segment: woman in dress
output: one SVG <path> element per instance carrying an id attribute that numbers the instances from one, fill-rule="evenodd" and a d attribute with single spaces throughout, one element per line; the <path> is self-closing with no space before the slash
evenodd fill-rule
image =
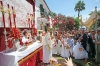
<path id="1" fill-rule="evenodd" d="M 81 38 L 79 38 L 76 44 L 73 48 L 73 53 L 74 53 L 73 57 L 76 59 L 84 59 L 88 58 L 88 54 L 84 49 L 81 44 L 80 39 Z"/>

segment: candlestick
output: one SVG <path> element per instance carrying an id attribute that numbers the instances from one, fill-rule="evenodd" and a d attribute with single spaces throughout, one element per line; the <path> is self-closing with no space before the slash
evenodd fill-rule
<path id="1" fill-rule="evenodd" d="M 3 6 L 3 2 L 1 0 L 0 3 L 1 5 L 2 9 L 1 7 L 2 17 L 4 26 L 4 30 L 6 28 L 5 21 L 4 10 Z"/>
<path id="2" fill-rule="evenodd" d="M 5 12 L 4 14 L 3 2 L 1 1 L 0 0 L 1 7 L 2 5 L 2 11 L 1 9 L 2 15 L 2 16 L 4 27 L 4 34 L 5 38 L 6 50 L 5 49 L 6 53 L 9 49 L 8 44 L 7 40 L 8 42 L 7 38 L 6 34 L 7 35 L 5 22 L 5 14 L 4 16 Z"/>
<path id="3" fill-rule="evenodd" d="M 8 5 L 8 10 L 9 18 L 10 24 L 10 28 L 12 28 L 12 24 L 11 19 L 10 7 L 8 3 L 7 7 Z"/>
<path id="4" fill-rule="evenodd" d="M 30 17 L 28 17 L 28 18 L 29 30 L 30 28 Z"/>
<path id="5" fill-rule="evenodd" d="M 30 14 L 30 20 L 31 18 L 30 24 L 31 29 L 32 27 L 32 14 Z"/>
<path id="6" fill-rule="evenodd" d="M 29 28 L 30 30 L 30 23 L 31 19 L 29 13 L 27 14 L 28 16 L 28 20 Z"/>
<path id="7" fill-rule="evenodd" d="M 13 18 L 15 27 L 16 29 L 16 19 L 15 21 L 16 16 L 13 6 L 12 5 L 13 14 Z"/>

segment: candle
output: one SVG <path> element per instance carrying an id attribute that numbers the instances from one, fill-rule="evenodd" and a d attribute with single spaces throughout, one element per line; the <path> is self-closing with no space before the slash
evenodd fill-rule
<path id="1" fill-rule="evenodd" d="M 4 30 L 6 28 L 5 21 L 4 11 L 3 6 L 3 2 L 1 0 L 0 3 L 2 7 L 2 17 L 4 26 Z"/>
<path id="2" fill-rule="evenodd" d="M 9 15 L 10 27 L 11 28 L 12 28 L 12 24 L 11 19 L 10 8 L 8 3 L 7 7 L 8 5 L 8 11 Z"/>
<path id="3" fill-rule="evenodd" d="M 13 14 L 13 18 L 15 27 L 16 29 L 16 19 L 15 21 L 16 16 L 13 6 L 12 5 Z"/>
<path id="4" fill-rule="evenodd" d="M 30 28 L 30 17 L 28 17 L 28 18 L 29 30 Z"/>
<path id="5" fill-rule="evenodd" d="M 30 14 L 31 20 L 31 24 L 30 22 L 31 25 L 31 29 L 32 27 L 32 14 Z"/>

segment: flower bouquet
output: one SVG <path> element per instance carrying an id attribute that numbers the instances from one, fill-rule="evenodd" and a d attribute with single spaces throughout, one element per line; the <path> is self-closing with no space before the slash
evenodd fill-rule
<path id="1" fill-rule="evenodd" d="M 20 30 L 16 28 L 12 28 L 10 31 L 10 33 L 9 37 L 12 37 L 14 39 L 20 39 L 21 35 L 20 32 Z"/>
<path id="2" fill-rule="evenodd" d="M 67 45 L 64 47 L 67 49 L 71 48 Z"/>
<path id="3" fill-rule="evenodd" d="M 57 63 L 59 62 L 54 58 L 52 57 L 50 60 L 50 66 L 60 66 L 62 65 Z"/>
<path id="4" fill-rule="evenodd" d="M 79 48 L 80 51 L 83 51 L 83 48 Z"/>
<path id="5" fill-rule="evenodd" d="M 9 38 L 12 38 L 13 44 L 13 49 L 17 50 L 17 49 L 21 47 L 20 42 L 21 38 L 20 40 L 21 36 L 21 34 L 19 29 L 15 28 L 11 28 Z"/>

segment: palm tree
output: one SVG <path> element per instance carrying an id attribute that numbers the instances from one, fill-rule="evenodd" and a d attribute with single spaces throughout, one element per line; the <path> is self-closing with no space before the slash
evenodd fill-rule
<path id="1" fill-rule="evenodd" d="M 78 19 L 80 15 L 81 10 L 82 11 L 85 10 L 85 5 L 84 1 L 79 0 L 76 4 L 74 10 L 77 11 L 78 11 Z"/>

